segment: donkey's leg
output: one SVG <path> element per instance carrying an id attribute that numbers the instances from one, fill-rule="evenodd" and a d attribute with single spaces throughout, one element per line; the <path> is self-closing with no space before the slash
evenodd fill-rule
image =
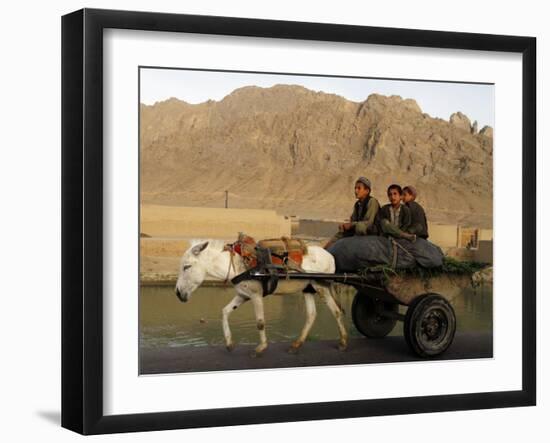
<path id="1" fill-rule="evenodd" d="M 259 332 L 260 339 L 260 343 L 255 349 L 255 356 L 259 356 L 268 346 L 265 329 L 264 307 L 263 300 L 263 296 L 259 293 L 254 293 L 256 294 L 251 294 L 250 299 L 253 303 L 256 320 L 257 328 Z"/>
<path id="2" fill-rule="evenodd" d="M 315 302 L 314 295 L 310 293 L 304 293 L 305 306 L 306 312 L 306 321 L 300 335 L 298 339 L 293 342 L 288 350 L 289 353 L 296 353 L 306 340 L 308 335 L 315 320 L 316 316 L 316 307 Z"/>
<path id="3" fill-rule="evenodd" d="M 340 337 L 339 349 L 343 351 L 347 349 L 348 343 L 348 334 L 343 322 L 343 313 L 333 297 L 334 292 L 332 287 L 318 286 L 314 286 L 333 315 L 337 323 L 338 328 Z"/>
<path id="4" fill-rule="evenodd" d="M 234 344 L 232 338 L 231 331 L 229 325 L 229 315 L 235 310 L 242 304 L 248 300 L 247 298 L 240 295 L 236 295 L 222 310 L 222 321 L 223 331 L 225 339 L 226 347 L 228 351 L 232 351 L 234 348 Z"/>

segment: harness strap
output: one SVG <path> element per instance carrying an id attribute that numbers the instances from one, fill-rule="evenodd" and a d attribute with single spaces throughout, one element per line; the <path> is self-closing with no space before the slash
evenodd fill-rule
<path id="1" fill-rule="evenodd" d="M 285 245 L 286 253 L 282 256 L 278 254 L 272 253 L 272 255 L 282 259 L 283 263 L 288 269 L 300 272 L 305 272 L 298 262 L 289 257 L 290 245 L 290 238 L 282 235 L 281 239 Z M 307 249 L 304 243 L 301 239 L 294 239 L 299 242 L 302 254 L 303 255 L 307 254 Z"/>
<path id="2" fill-rule="evenodd" d="M 285 236 L 282 236 L 281 239 L 285 246 L 287 253 L 289 250 L 289 238 Z"/>
<path id="3" fill-rule="evenodd" d="M 397 265 L 397 257 L 398 259 L 397 249 L 398 247 L 402 250 L 408 255 L 414 259 L 415 259 L 414 255 L 394 239 L 390 238 L 392 245 L 393 254 L 392 259 L 392 268 L 395 269 Z"/>
<path id="4" fill-rule="evenodd" d="M 224 281 L 224 285 L 228 283 L 231 270 L 232 269 L 236 272 L 235 266 L 233 260 L 233 258 L 235 254 L 235 252 L 232 246 L 234 245 L 227 245 L 224 249 L 229 251 L 230 255 L 229 265 L 226 277 Z"/>
<path id="5" fill-rule="evenodd" d="M 413 258 L 415 258 L 414 255 L 399 243 L 397 241 L 393 240 L 396 245 L 401 249 L 408 255 Z"/>

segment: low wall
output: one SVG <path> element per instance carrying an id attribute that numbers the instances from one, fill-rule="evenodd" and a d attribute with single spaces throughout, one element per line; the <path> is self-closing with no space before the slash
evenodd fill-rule
<path id="1" fill-rule="evenodd" d="M 256 238 L 273 238 L 291 235 L 291 220 L 287 217 L 279 215 L 273 210 L 239 209 L 180 207 L 153 205 L 141 205 L 141 233 L 154 237 L 183 238 L 207 238 L 236 239 L 238 232 L 243 232 Z"/>
<path id="2" fill-rule="evenodd" d="M 464 232 L 474 231 L 476 228 L 463 227 L 456 225 L 448 225 L 429 223 L 428 226 L 429 236 L 429 240 L 443 248 L 460 248 L 466 246 L 464 239 L 461 238 Z M 478 241 L 480 249 L 482 245 L 480 244 L 490 242 L 492 245 L 493 235 L 493 229 L 478 229 Z"/>
<path id="3" fill-rule="evenodd" d="M 457 246 L 458 238 L 458 227 L 455 225 L 442 225 L 433 223 L 429 223 L 428 226 L 429 240 L 442 248 L 451 248 Z"/>

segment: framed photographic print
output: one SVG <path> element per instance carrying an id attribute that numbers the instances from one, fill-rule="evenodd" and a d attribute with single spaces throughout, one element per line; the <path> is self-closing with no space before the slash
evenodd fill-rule
<path id="1" fill-rule="evenodd" d="M 62 252 L 62 426 L 84 434 L 92 434 L 535 405 L 536 398 L 535 275 L 536 240 L 535 119 L 535 38 L 234 18 L 84 9 L 62 17 Z"/>

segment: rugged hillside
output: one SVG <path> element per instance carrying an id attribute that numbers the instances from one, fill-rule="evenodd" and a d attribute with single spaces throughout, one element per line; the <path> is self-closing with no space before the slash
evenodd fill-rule
<path id="1" fill-rule="evenodd" d="M 339 219 L 348 216 L 353 202 L 353 182 L 358 175 L 365 175 L 373 181 L 373 194 L 382 202 L 386 202 L 385 189 L 391 182 L 416 185 L 420 193 L 419 201 L 424 204 L 432 220 L 490 226 L 492 222 L 492 127 L 477 132 L 477 123 L 472 124 L 463 113 L 453 114 L 448 122 L 423 113 L 415 101 L 373 94 L 360 104 L 335 95 L 314 92 L 299 86 L 278 85 L 271 88 L 247 87 L 236 90 L 219 102 L 209 101 L 195 106 L 173 98 L 151 106 L 141 105 L 141 181 L 142 201 L 149 203 L 183 205 L 224 206 L 224 190 L 229 191 L 229 205 L 233 207 L 273 208 L 282 213 L 316 218 Z"/>

